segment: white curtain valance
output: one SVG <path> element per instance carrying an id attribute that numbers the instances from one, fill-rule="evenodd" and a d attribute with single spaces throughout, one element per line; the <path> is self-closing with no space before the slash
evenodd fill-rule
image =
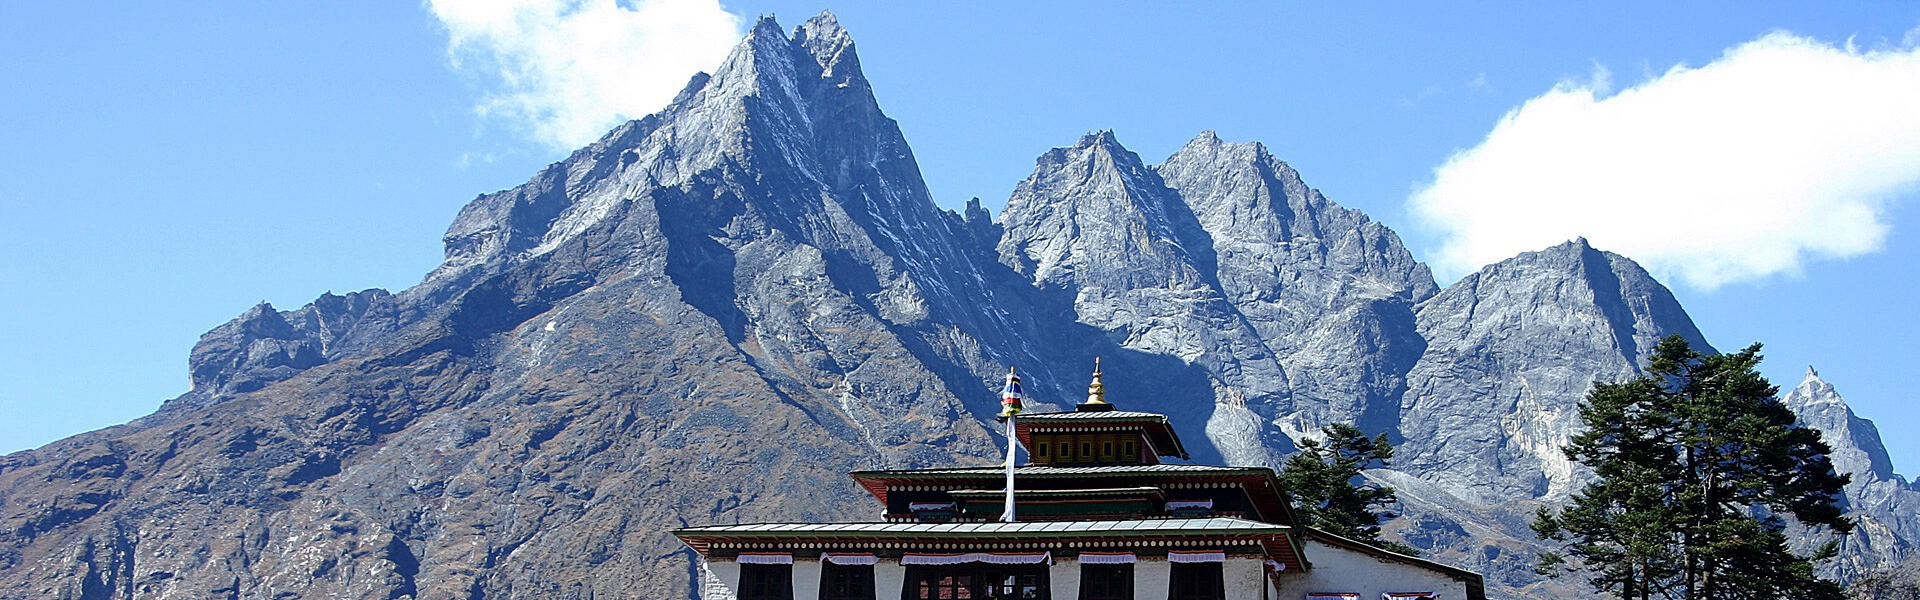
<path id="1" fill-rule="evenodd" d="M 1166 510 L 1189 509 L 1208 509 L 1212 508 L 1214 504 L 1214 500 L 1188 500 L 1186 501 L 1166 501 L 1165 506 Z"/>
<path id="2" fill-rule="evenodd" d="M 1136 555 L 1130 552 L 1120 553 L 1082 552 L 1078 556 L 1078 561 L 1083 564 L 1131 564 L 1136 562 Z"/>
<path id="3" fill-rule="evenodd" d="M 1176 551 L 1168 552 L 1168 561 L 1174 563 L 1218 563 L 1225 562 L 1225 553 L 1221 551 Z"/>
<path id="4" fill-rule="evenodd" d="M 1433 592 L 1390 592 L 1382 594 L 1382 600 L 1437 600 L 1437 595 Z"/>
<path id="5" fill-rule="evenodd" d="M 742 553 L 736 557 L 736 562 L 742 564 L 793 564 L 793 558 L 791 554 L 751 553 Z"/>
<path id="6" fill-rule="evenodd" d="M 947 510 L 954 509 L 958 504 L 954 502 L 911 502 L 909 506 L 910 511 L 937 510 Z"/>
<path id="7" fill-rule="evenodd" d="M 853 554 L 845 553 L 823 553 L 822 558 L 826 562 L 838 565 L 860 566 L 863 565 L 874 565 L 879 561 L 875 555 L 868 553 Z"/>
<path id="8" fill-rule="evenodd" d="M 1308 593 L 1305 600 L 1359 600 L 1361 594 L 1355 593 Z"/>
<path id="9" fill-rule="evenodd" d="M 1050 551 L 1040 553 L 974 553 L 950 554 L 906 553 L 901 560 L 902 565 L 949 565 L 976 562 L 995 564 L 1052 564 Z"/>

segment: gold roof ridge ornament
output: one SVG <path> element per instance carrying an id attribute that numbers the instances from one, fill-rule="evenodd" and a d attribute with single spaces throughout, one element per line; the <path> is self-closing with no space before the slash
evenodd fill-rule
<path id="1" fill-rule="evenodd" d="M 1095 363 L 1091 381 L 1088 388 L 1088 393 L 1086 404 L 1099 405 L 1108 404 L 1104 398 L 1105 390 L 1105 386 L 1102 380 L 1101 358 L 1095 356 Z"/>

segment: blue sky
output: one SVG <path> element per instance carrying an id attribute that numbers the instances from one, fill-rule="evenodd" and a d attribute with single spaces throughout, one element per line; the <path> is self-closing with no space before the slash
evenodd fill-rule
<path id="1" fill-rule="evenodd" d="M 1154 163 L 1202 130 L 1265 143 L 1331 198 L 1395 227 L 1422 260 L 1441 261 L 1443 285 L 1491 253 L 1588 225 L 1580 210 L 1631 213 L 1697 205 L 1713 217 L 1649 216 L 1646 238 L 1610 229 L 1588 237 L 1653 266 L 1719 348 L 1766 342 L 1768 376 L 1790 388 L 1811 363 L 1865 416 L 1879 422 L 1900 471 L 1920 471 L 1920 412 L 1910 405 L 1920 378 L 1910 341 L 1919 330 L 1920 199 L 1908 114 L 1870 101 L 1903 97 L 1920 14 L 1912 3 L 1481 4 L 1371 3 L 1361 7 L 1210 3 L 994 3 L 814 2 L 730 1 L 723 10 L 697 5 L 594 21 L 645 29 L 660 21 L 705 23 L 701 39 L 612 45 L 633 53 L 629 82 L 675 90 L 723 38 L 770 12 L 788 26 L 829 7 L 852 33 L 883 108 L 900 123 L 940 204 L 954 208 L 974 195 L 996 209 L 1041 152 L 1102 128 Z M 0 453 L 136 418 L 186 389 L 186 356 L 197 336 L 263 300 L 294 309 L 323 292 L 412 286 L 440 259 L 439 236 L 460 206 L 478 194 L 521 183 L 591 124 L 646 113 L 648 88 L 592 93 L 596 80 L 561 79 L 542 105 L 540 91 L 504 84 L 501 69 L 541 68 L 542 46 L 461 20 L 456 5 L 377 3 L 331 6 L 212 2 L 103 8 L 54 3 L 0 3 L 0 322 Z M 1698 129 L 1680 108 L 1693 101 L 1729 108 L 1732 130 Z M 1766 55 L 1795 46 L 1821 48 L 1843 68 L 1807 67 Z M 1450 216 L 1512 214 L 1535 220 L 1460 220 Z M 1488 182 L 1477 171 L 1543 173 Z"/>

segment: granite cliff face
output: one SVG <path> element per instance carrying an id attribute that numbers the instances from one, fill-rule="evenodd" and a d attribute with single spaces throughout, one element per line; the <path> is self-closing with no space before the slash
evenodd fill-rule
<path id="1" fill-rule="evenodd" d="M 871 505 L 842 474 L 853 469 L 995 463 L 993 383 L 1009 364 L 1021 367 L 1038 410 L 1077 401 L 1093 356 L 1104 358 L 1113 402 L 1172 414 L 1199 461 L 1273 465 L 1326 422 L 1350 422 L 1394 436 L 1402 451 L 1393 469 L 1369 474 L 1401 488 L 1408 512 L 1390 531 L 1437 559 L 1486 572 L 1498 595 L 1577 594 L 1532 576 L 1531 507 L 1563 498 L 1583 477 L 1556 450 L 1571 433 L 1573 408 L 1593 380 L 1631 377 L 1655 339 L 1676 331 L 1707 347 L 1672 295 L 1629 260 L 1577 241 L 1494 264 L 1442 291 L 1391 230 L 1327 199 L 1263 147 L 1202 134 L 1159 165 L 1149 165 L 1106 131 L 1044 154 L 996 220 L 975 200 L 959 215 L 935 206 L 898 127 L 882 113 L 847 33 L 826 13 L 788 32 L 763 18 L 715 73 L 698 75 L 663 112 L 625 124 L 515 188 L 476 197 L 447 229 L 445 261 L 413 289 L 328 295 L 290 312 L 261 305 L 205 335 L 191 354 L 193 390 L 140 420 L 0 458 L 0 598 L 314 598 L 689 597 L 693 558 L 664 532 L 681 524 L 871 518 Z M 1848 498 L 1875 516 L 1846 569 L 1902 554 L 1916 536 L 1912 491 L 1891 470 L 1873 432 L 1824 387 L 1795 391 L 1803 418 L 1839 440 L 1841 464 L 1862 470 Z"/>

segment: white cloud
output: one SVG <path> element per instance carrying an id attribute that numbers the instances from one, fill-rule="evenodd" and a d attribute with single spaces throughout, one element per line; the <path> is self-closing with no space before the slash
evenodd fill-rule
<path id="1" fill-rule="evenodd" d="M 1442 234 L 1443 244 L 1430 262 L 1449 279 L 1521 252 L 1585 236 L 1596 246 L 1625 254 L 1661 274 L 1706 290 L 1732 282 L 1798 271 L 1802 258 L 1846 257 L 1879 250 L 1888 230 L 1881 214 L 1890 201 L 1920 184 L 1920 52 L 1910 40 L 1898 48 L 1868 51 L 1775 32 L 1728 50 L 1721 58 L 1697 69 L 1680 66 L 1609 97 L 1605 70 L 1598 70 L 1593 83 L 1565 83 L 1507 113 L 1479 145 L 1458 153 L 1435 170 L 1435 181 L 1411 195 L 1408 206 L 1418 220 Z"/>
<path id="2" fill-rule="evenodd" d="M 570 150 L 596 139 L 619 121 L 640 117 L 663 108 L 696 72 L 715 68 L 741 36 L 740 19 L 724 10 L 717 0 L 635 0 L 623 3 L 612 0 L 428 0 L 429 8 L 450 32 L 450 57 L 457 68 L 476 68 L 497 79 L 498 88 L 478 108 L 483 115 L 508 119 L 539 141 L 560 150 Z"/>

